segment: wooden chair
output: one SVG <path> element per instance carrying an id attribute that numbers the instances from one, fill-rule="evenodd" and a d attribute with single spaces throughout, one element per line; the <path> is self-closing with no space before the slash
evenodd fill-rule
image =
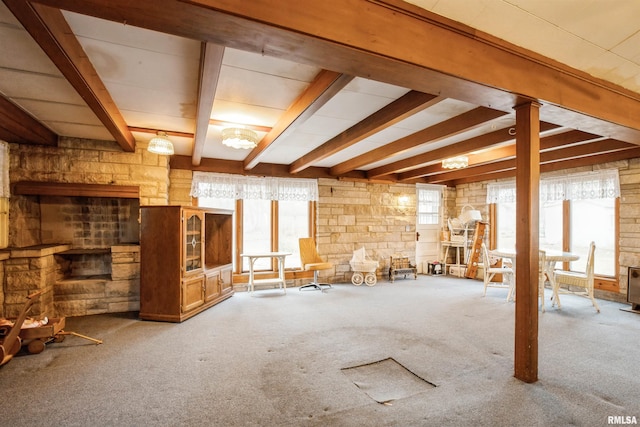
<path id="1" fill-rule="evenodd" d="M 545 304 L 544 300 L 545 284 L 547 275 L 546 270 L 546 252 L 543 250 L 539 250 L 539 296 L 541 308 L 541 312 L 545 312 Z"/>
<path id="2" fill-rule="evenodd" d="M 591 241 L 587 259 L 585 272 L 577 272 L 556 270 L 554 273 L 556 290 L 555 295 L 558 300 L 558 306 L 560 308 L 559 293 L 568 293 L 585 297 L 590 299 L 597 312 L 601 312 L 594 296 L 594 265 L 595 243 Z M 561 285 L 566 285 L 566 289 L 561 289 Z M 579 287 L 579 291 L 574 289 Z"/>
<path id="3" fill-rule="evenodd" d="M 300 290 L 312 288 L 316 290 L 323 290 L 322 285 L 331 289 L 331 284 L 327 283 L 320 283 L 318 276 L 319 271 L 333 268 L 333 264 L 322 260 L 317 251 L 315 242 L 313 238 L 300 238 L 299 243 L 301 263 L 304 270 L 314 272 L 314 279 L 311 283 L 301 286 Z"/>
<path id="4" fill-rule="evenodd" d="M 515 287 L 514 272 L 513 268 L 507 267 L 491 267 L 490 259 L 488 250 L 484 242 L 481 245 L 483 261 L 483 271 L 484 287 L 483 296 L 486 296 L 487 287 L 493 287 L 508 288 L 509 290 L 507 297 L 507 301 L 510 301 L 514 296 Z M 492 282 L 492 280 L 496 274 L 502 274 L 504 279 L 500 282 Z"/>

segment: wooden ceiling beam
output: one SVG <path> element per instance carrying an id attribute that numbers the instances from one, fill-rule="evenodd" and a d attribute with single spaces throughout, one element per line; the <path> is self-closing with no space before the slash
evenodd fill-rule
<path id="1" fill-rule="evenodd" d="M 540 140 L 541 153 L 556 149 L 562 146 L 569 146 L 579 144 L 583 144 L 587 141 L 594 141 L 603 138 L 597 135 L 574 130 L 569 130 L 564 132 L 556 134 L 544 136 Z M 487 150 L 479 154 L 469 154 L 469 164 L 471 167 L 489 163 L 497 166 L 495 162 L 501 160 L 515 157 L 516 148 L 514 143 L 507 145 Z M 445 169 L 439 164 L 411 170 L 399 174 L 398 180 L 404 181 L 426 176 L 452 172 L 451 170 Z M 543 122 L 540 125 L 541 134 L 546 131 L 553 129 L 553 125 Z M 619 141 L 614 141 L 618 144 L 617 149 L 633 145 Z M 566 153 L 564 150 L 560 153 Z"/>
<path id="2" fill-rule="evenodd" d="M 498 130 L 462 141 L 457 143 L 414 156 L 410 158 L 391 163 L 368 171 L 368 176 L 372 178 L 394 173 L 401 174 L 406 179 L 412 179 L 426 174 L 418 172 L 414 173 L 410 172 L 413 170 L 423 170 L 425 169 L 418 169 L 429 163 L 442 161 L 443 159 L 469 153 L 473 151 L 479 150 L 499 144 L 515 140 L 515 136 L 511 132 L 512 126 Z M 551 123 L 541 122 L 541 133 L 558 128 L 558 126 Z M 473 154 L 469 154 L 470 164 L 482 163 L 479 157 Z M 431 168 L 427 167 L 434 172 L 443 171 L 439 164 Z M 479 159 L 474 161 L 471 159 Z"/>
<path id="3" fill-rule="evenodd" d="M 615 156 L 619 156 L 623 159 L 634 153 L 640 153 L 640 147 L 635 146 L 621 141 L 611 140 L 610 139 L 559 149 L 541 152 L 540 157 L 540 165 L 563 163 L 563 168 L 572 168 L 588 164 L 596 164 L 582 161 L 583 158 L 597 158 L 604 159 L 601 156 L 615 153 Z M 484 177 L 473 182 L 484 180 L 493 173 L 508 170 L 513 170 L 515 177 L 516 159 L 508 159 L 492 163 L 460 169 L 455 171 L 435 175 L 425 178 L 430 183 L 459 182 L 463 179 L 468 179 L 471 177 Z M 546 169 L 547 172 L 552 169 Z"/>
<path id="4" fill-rule="evenodd" d="M 199 74 L 198 95 L 196 114 L 196 126 L 193 146 L 192 163 L 197 166 L 201 161 L 210 122 L 214 100 L 225 48 L 222 46 L 209 43 L 202 43 Z"/>
<path id="5" fill-rule="evenodd" d="M 0 140 L 12 143 L 29 143 L 56 146 L 58 141 L 58 135 L 53 132 L 22 109 L 3 96 L 0 96 Z"/>
<path id="6" fill-rule="evenodd" d="M 282 164 L 261 163 L 251 170 L 245 170 L 243 161 L 239 161 L 208 158 L 203 158 L 200 164 L 196 166 L 192 164 L 190 156 L 178 155 L 173 155 L 170 160 L 170 169 L 175 169 L 208 172 L 235 174 L 241 175 L 258 176 L 293 177 L 298 178 L 334 178 L 329 173 L 328 168 L 312 167 L 306 169 L 295 175 L 290 173 L 288 165 Z M 347 178 L 356 179 L 366 179 L 366 173 L 359 171 L 355 171 L 347 175 Z"/>
<path id="7" fill-rule="evenodd" d="M 156 134 L 160 131 L 165 132 L 169 136 L 173 136 L 185 138 L 194 138 L 194 134 L 190 132 L 186 132 L 176 131 L 164 129 L 155 129 L 129 126 L 128 129 L 132 132 L 139 132 L 143 133 Z"/>
<path id="8" fill-rule="evenodd" d="M 60 10 L 37 4 L 32 4 L 25 0 L 3 0 L 6 5 L 61 72 L 111 134 L 124 151 L 133 152 L 135 148 L 135 140 L 116 105 L 73 32 L 66 21 Z"/>
<path id="9" fill-rule="evenodd" d="M 301 0 L 287 3 L 287 14 L 274 7 L 272 0 L 256 0 L 249 2 L 235 2 L 224 0 L 137 0 L 85 0 L 81 2 L 64 0 L 32 0 L 37 2 L 118 22 L 307 64 L 417 90 L 509 112 L 523 100 L 537 99 L 543 103 L 540 113 L 541 120 L 633 143 L 640 144 L 640 95 L 462 24 L 450 20 L 403 1 L 395 0 L 354 0 L 346 3 L 342 0 Z M 343 25 L 346 21 L 358 25 Z"/>
<path id="10" fill-rule="evenodd" d="M 244 168 L 247 170 L 254 168 L 259 162 L 260 157 L 264 156 L 269 148 L 275 143 L 277 139 L 285 137 L 303 123 L 323 106 L 355 77 L 327 70 L 322 70 L 304 92 L 300 95 L 280 118 L 270 132 L 265 135 L 255 148 L 251 151 L 244 161 Z"/>
<path id="11" fill-rule="evenodd" d="M 368 177 L 373 178 L 395 173 L 403 173 L 446 158 L 452 157 L 473 151 L 489 147 L 493 145 L 503 143 L 514 140 L 514 136 L 510 135 L 509 128 L 504 128 L 489 133 L 424 153 L 409 158 L 394 162 L 372 169 L 368 171 Z"/>
<path id="12" fill-rule="evenodd" d="M 542 164 L 540 167 L 541 173 L 545 173 L 582 167 L 597 165 L 640 157 L 640 147 L 633 148 L 600 154 L 586 156 L 576 159 L 564 160 Z M 516 177 L 516 169 L 514 169 L 479 175 L 474 175 L 453 180 L 440 182 L 440 184 L 454 187 L 458 185 L 484 181 L 506 179 Z"/>
<path id="13" fill-rule="evenodd" d="M 471 129 L 489 121 L 505 115 L 504 112 L 483 107 L 478 107 L 474 109 L 407 136 L 338 164 L 331 168 L 331 174 L 337 176 L 359 168 L 363 166 L 401 154 L 418 146 L 434 142 L 463 132 Z"/>
<path id="14" fill-rule="evenodd" d="M 443 100 L 444 99 L 437 96 L 416 91 L 410 91 L 401 97 L 387 105 L 350 128 L 344 131 L 310 152 L 299 158 L 290 165 L 290 173 L 296 173 L 311 165 L 353 145 L 366 138 L 391 126 Z"/>
<path id="15" fill-rule="evenodd" d="M 573 144 L 582 143 L 588 141 L 593 141 L 597 139 L 603 139 L 606 137 L 590 133 L 574 129 L 548 136 L 541 139 L 541 150 L 546 150 Z"/>

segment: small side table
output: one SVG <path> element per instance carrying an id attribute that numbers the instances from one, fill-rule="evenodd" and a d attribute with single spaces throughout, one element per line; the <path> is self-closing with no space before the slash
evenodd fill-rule
<path id="1" fill-rule="evenodd" d="M 281 289 L 286 293 L 285 266 L 285 257 L 292 254 L 291 253 L 283 252 L 266 252 L 264 253 L 244 253 L 239 256 L 248 258 L 249 262 L 249 280 L 248 289 L 252 295 L 253 293 L 255 284 L 279 284 Z M 254 270 L 255 261 L 259 258 L 278 258 L 278 278 L 255 279 Z"/>

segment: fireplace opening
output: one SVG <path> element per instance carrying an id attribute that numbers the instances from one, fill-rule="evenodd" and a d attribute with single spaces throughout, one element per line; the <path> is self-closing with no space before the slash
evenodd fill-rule
<path id="1" fill-rule="evenodd" d="M 79 278 L 102 279 L 111 280 L 111 250 L 106 248 L 104 249 L 73 249 L 56 254 L 56 260 L 59 266 L 60 275 L 62 279 L 71 278 Z"/>
<path id="2" fill-rule="evenodd" d="M 95 197 L 40 196 L 40 236 L 43 244 L 71 244 L 70 250 L 56 254 L 56 260 L 59 266 L 58 279 L 81 278 L 97 278 L 110 279 L 112 272 L 112 246 L 139 243 L 139 199 Z"/>

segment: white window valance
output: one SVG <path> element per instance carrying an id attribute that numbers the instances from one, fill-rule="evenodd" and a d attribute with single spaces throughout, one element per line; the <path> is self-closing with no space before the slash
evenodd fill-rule
<path id="1" fill-rule="evenodd" d="M 194 172 L 190 196 L 195 197 L 272 200 L 289 201 L 318 201 L 318 189 L 317 180 L 309 179 L 278 178 L 272 177 L 258 177 L 202 172 Z"/>
<path id="2" fill-rule="evenodd" d="M 0 169 L 1 167 L 0 176 L 0 197 L 6 198 L 10 197 L 9 172 L 9 144 L 4 141 L 0 141 Z"/>
<path id="3" fill-rule="evenodd" d="M 610 198 L 620 197 L 619 171 L 615 169 L 604 170 L 543 178 L 540 181 L 540 202 L 567 200 L 580 200 Z M 487 204 L 512 202 L 516 202 L 516 185 L 514 181 L 491 183 L 487 185 Z"/>

